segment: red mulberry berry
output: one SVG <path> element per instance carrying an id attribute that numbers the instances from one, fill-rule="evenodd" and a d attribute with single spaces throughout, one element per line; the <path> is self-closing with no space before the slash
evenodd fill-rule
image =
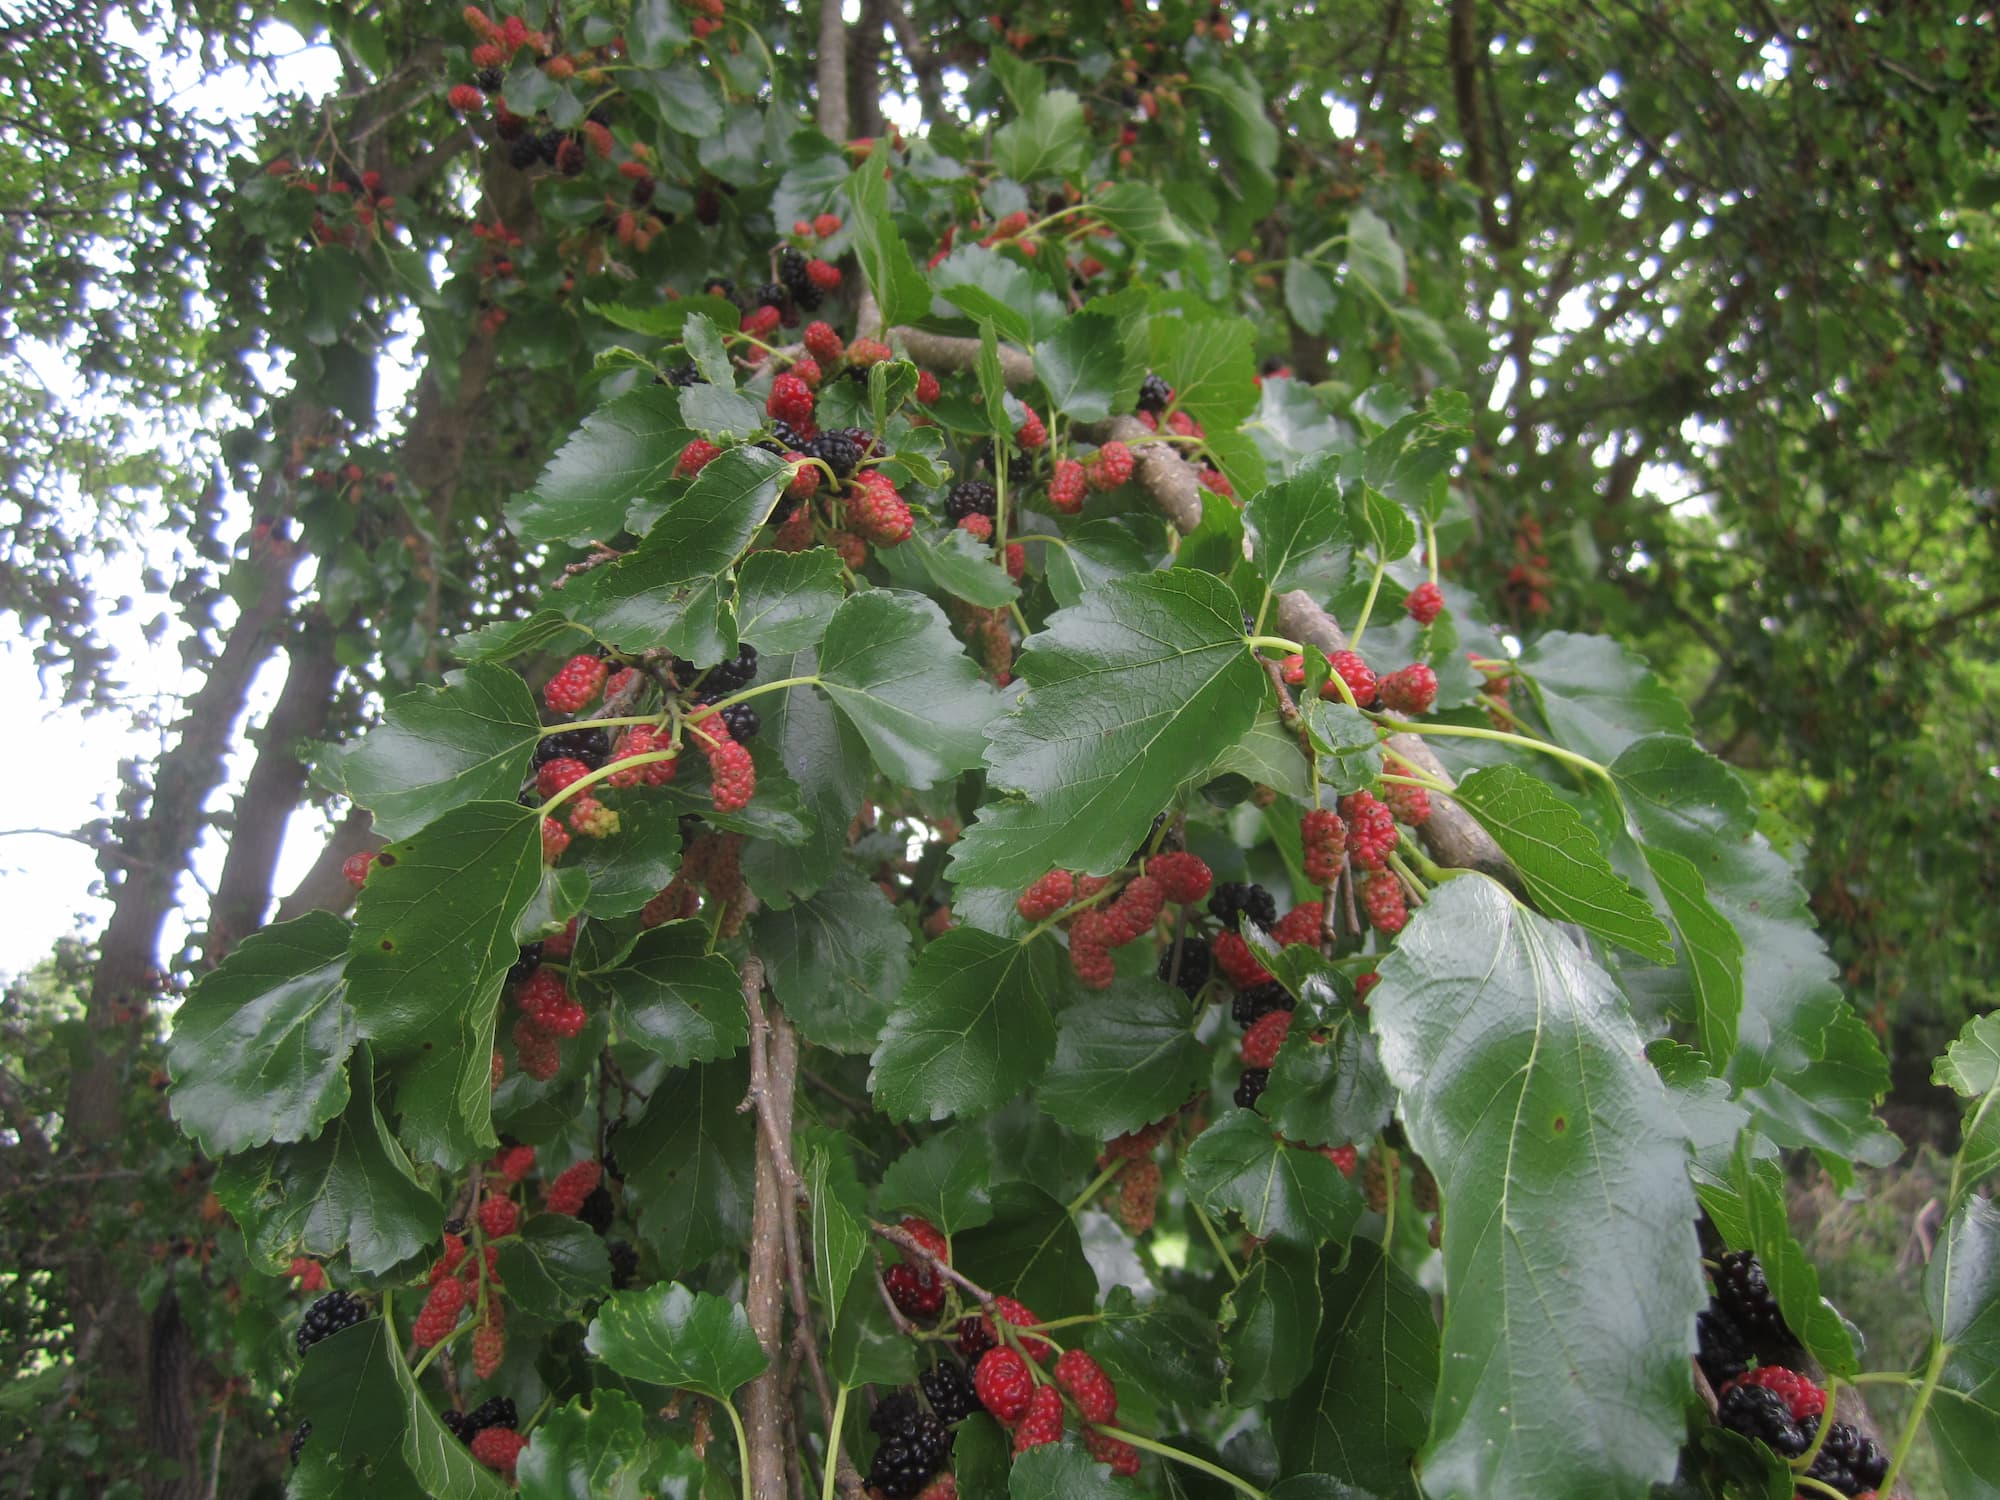
<path id="1" fill-rule="evenodd" d="M 1055 868 L 1035 882 L 1016 900 L 1017 910 L 1024 919 L 1037 923 L 1046 920 L 1074 900 L 1075 883 L 1073 875 L 1068 871 Z"/>
<path id="2" fill-rule="evenodd" d="M 1135 941 L 1152 929 L 1163 907 L 1164 892 L 1158 877 L 1143 874 L 1129 881 L 1112 903 L 1104 909 L 1100 928 L 1107 946 L 1116 947 Z"/>
<path id="3" fill-rule="evenodd" d="M 1079 513 L 1083 507 L 1088 482 L 1084 465 L 1072 459 L 1061 459 L 1056 462 L 1049 485 L 1048 496 L 1051 507 L 1061 514 L 1072 515 Z"/>
<path id="4" fill-rule="evenodd" d="M 948 1265 L 950 1261 L 949 1244 L 945 1236 L 927 1220 L 912 1216 L 903 1218 L 900 1227 L 931 1254 Z"/>
<path id="5" fill-rule="evenodd" d="M 492 1379 L 504 1362 L 505 1352 L 504 1329 L 489 1322 L 475 1331 L 473 1338 L 473 1352 L 474 1372 L 477 1378 L 483 1381 Z M 489 1302 L 489 1308 L 497 1310 L 500 1305 L 497 1301 Z"/>
<path id="6" fill-rule="evenodd" d="M 1381 797 L 1397 820 L 1413 827 L 1422 827 L 1430 818 L 1432 809 L 1427 788 L 1385 781 L 1381 787 Z"/>
<path id="7" fill-rule="evenodd" d="M 1159 881 L 1166 900 L 1178 905 L 1194 904 L 1205 900 L 1212 888 L 1213 878 L 1211 870 L 1200 857 L 1190 852 L 1170 851 L 1152 857 L 1147 864 L 1147 873 Z"/>
<path id="8" fill-rule="evenodd" d="M 1380 974 L 1376 971 L 1369 971 L 1356 976 L 1354 984 L 1357 1003 L 1364 1001 L 1365 997 L 1380 981 Z"/>
<path id="9" fill-rule="evenodd" d="M 974 1363 L 986 1352 L 996 1347 L 990 1321 L 981 1316 L 974 1314 L 961 1318 L 957 1326 L 956 1348 L 961 1357 Z"/>
<path id="10" fill-rule="evenodd" d="M 1095 990 L 1108 989 L 1116 979 L 1115 965 L 1102 932 L 1102 916 L 1094 909 L 1080 914 L 1072 925 L 1070 933 L 1069 956 L 1072 969 L 1085 987 Z"/>
<path id="11" fill-rule="evenodd" d="M 553 863 L 559 860 L 571 841 L 570 832 L 554 817 L 544 817 L 542 824 L 542 848 L 543 858 L 546 863 Z"/>
<path id="12" fill-rule="evenodd" d="M 841 271 L 837 267 L 822 259 L 815 258 L 808 261 L 805 272 L 814 286 L 825 292 L 837 291 L 842 284 L 843 278 Z"/>
<path id="13" fill-rule="evenodd" d="M 614 746 L 610 763 L 615 764 L 667 749 L 670 742 L 661 738 L 651 726 L 638 726 L 624 732 Z M 657 785 L 673 779 L 677 764 L 670 760 L 616 769 L 605 779 L 612 788 L 629 788 L 640 784 Z"/>
<path id="14" fill-rule="evenodd" d="M 1027 1411 L 1034 1386 L 1026 1361 L 1014 1349 L 997 1347 L 989 1350 L 981 1359 L 974 1373 L 974 1389 L 981 1403 L 997 1420 L 1010 1424 L 1019 1420 Z"/>
<path id="15" fill-rule="evenodd" d="M 1048 436 L 1044 423 L 1037 413 L 1031 408 L 1025 408 L 1026 415 L 1015 435 L 1017 443 L 1024 449 L 1031 450 L 1038 449 L 1046 444 Z"/>
<path id="16" fill-rule="evenodd" d="M 559 757 L 543 764 L 536 773 L 536 792 L 544 799 L 552 798 L 583 777 L 590 774 L 590 768 L 584 761 L 571 757 Z"/>
<path id="17" fill-rule="evenodd" d="M 945 1288 L 941 1278 L 931 1269 L 906 1263 L 890 1266 L 883 1274 L 883 1284 L 895 1306 L 908 1318 L 926 1323 L 937 1316 L 945 1301 Z"/>
<path id="18" fill-rule="evenodd" d="M 1199 485 L 1224 498 L 1233 499 L 1235 494 L 1233 487 L 1221 471 L 1211 466 L 1206 466 L 1198 470 L 1196 477 Z"/>
<path id="19" fill-rule="evenodd" d="M 1428 665 L 1416 662 L 1381 679 L 1379 689 L 1384 706 L 1391 711 L 1402 714 L 1420 714 L 1429 710 L 1436 698 L 1438 683 L 1435 673 Z"/>
<path id="20" fill-rule="evenodd" d="M 1340 809 L 1348 825 L 1348 848 L 1355 862 L 1370 870 L 1382 870 L 1388 854 L 1396 848 L 1398 840 L 1393 814 L 1389 808 L 1367 792 L 1356 792 L 1341 800 Z"/>
<path id="21" fill-rule="evenodd" d="M 518 999 L 522 1013 L 543 1031 L 557 1038 L 573 1038 L 582 1030 L 586 1017 L 582 1008 L 568 993 L 560 977 L 549 968 L 540 968 L 523 986 Z"/>
<path id="22" fill-rule="evenodd" d="M 1288 685 L 1297 686 L 1302 685 L 1305 680 L 1304 656 L 1300 654 L 1292 654 L 1284 657 L 1280 665 L 1283 679 Z"/>
<path id="23" fill-rule="evenodd" d="M 927 370 L 920 372 L 915 392 L 915 399 L 919 404 L 928 406 L 936 402 L 941 397 L 941 386 L 935 374 Z"/>
<path id="24" fill-rule="evenodd" d="M 1180 435 L 1200 438 L 1205 436 L 1205 432 L 1201 425 L 1184 411 L 1176 411 L 1168 417 L 1168 425 L 1173 432 Z"/>
<path id="25" fill-rule="evenodd" d="M 1115 1476 L 1130 1477 L 1138 1474 L 1141 1460 L 1139 1451 L 1129 1443 L 1093 1430 L 1086 1430 L 1084 1437 L 1086 1449 L 1096 1462 L 1108 1464 Z"/>
<path id="26" fill-rule="evenodd" d="M 573 714 L 595 700 L 606 678 L 608 669 L 604 660 L 588 653 L 572 657 L 544 687 L 544 701 L 553 712 Z"/>
<path id="27" fill-rule="evenodd" d="M 717 811 L 728 813 L 740 811 L 751 802 L 755 789 L 755 768 L 749 750 L 731 740 L 725 740 L 711 748 L 706 747 L 712 774 L 711 801 Z"/>
<path id="28" fill-rule="evenodd" d="M 1154 1224 L 1163 1174 L 1160 1165 L 1151 1158 L 1129 1162 L 1120 1174 L 1118 1208 L 1120 1221 L 1129 1233 L 1135 1235 L 1146 1233 Z"/>
<path id="29" fill-rule="evenodd" d="M 621 821 L 618 813 L 590 795 L 583 795 L 570 804 L 567 816 L 568 824 L 574 832 L 593 839 L 607 838 L 618 831 Z"/>
<path id="30" fill-rule="evenodd" d="M 1239 932 L 1223 931 L 1212 940 L 1211 953 L 1216 965 L 1237 989 L 1248 989 L 1270 981 L 1271 976 L 1256 958 Z"/>
<path id="31" fill-rule="evenodd" d="M 1339 1170 L 1345 1178 L 1352 1179 L 1357 1168 L 1358 1154 L 1353 1144 L 1344 1144 L 1339 1146 L 1318 1148 L 1321 1154 Z"/>
<path id="32" fill-rule="evenodd" d="M 524 1016 L 515 1025 L 513 1035 L 517 1057 L 523 1072 L 535 1080 L 545 1082 L 555 1077 L 560 1070 L 561 1060 L 557 1039 L 532 1019 Z"/>
<path id="33" fill-rule="evenodd" d="M 848 519 L 856 532 L 877 546 L 894 547 L 913 535 L 914 523 L 907 503 L 886 479 L 857 480 L 847 500 Z"/>
<path id="34" fill-rule="evenodd" d="M 1408 615 L 1419 624 L 1426 626 L 1432 624 L 1442 611 L 1444 604 L 1442 592 L 1436 583 L 1426 582 L 1411 590 L 1404 600 L 1404 607 Z"/>
<path id="35" fill-rule="evenodd" d="M 453 85 L 448 94 L 448 102 L 452 109 L 461 113 L 472 114 L 480 112 L 484 108 L 485 97 L 478 88 L 470 84 Z"/>
<path id="36" fill-rule="evenodd" d="M 1022 543 L 1008 543 L 1005 549 L 1004 560 L 1005 570 L 1012 581 L 1020 583 L 1025 575 L 1025 549 Z"/>
<path id="37" fill-rule="evenodd" d="M 489 1194 L 480 1204 L 477 1216 L 482 1229 L 488 1238 L 503 1238 L 514 1233 L 519 1223 L 519 1208 L 512 1198 Z"/>
<path id="38" fill-rule="evenodd" d="M 478 1432 L 471 1440 L 471 1452 L 480 1463 L 512 1479 L 520 1452 L 527 1446 L 527 1440 L 513 1429 L 502 1427 L 487 1427 Z"/>
<path id="39" fill-rule="evenodd" d="M 816 391 L 822 383 L 824 377 L 822 369 L 818 361 L 808 355 L 794 360 L 789 372 L 801 380 L 810 388 Z"/>
<path id="40" fill-rule="evenodd" d="M 287 1276 L 300 1280 L 300 1291 L 309 1293 L 323 1290 L 327 1284 L 323 1267 L 318 1262 L 306 1257 L 293 1257 Z"/>
<path id="41" fill-rule="evenodd" d="M 534 1147 L 526 1144 L 503 1148 L 494 1158 L 493 1169 L 513 1183 L 518 1183 L 533 1175 L 536 1155 Z"/>
<path id="42" fill-rule="evenodd" d="M 1033 1447 L 1060 1442 L 1063 1430 L 1065 1410 L 1060 1392 L 1054 1386 L 1044 1385 L 1036 1388 L 1029 1397 L 1022 1420 L 1014 1432 L 1013 1451 L 1016 1456 Z"/>
<path id="43" fill-rule="evenodd" d="M 1113 440 L 1101 446 L 1086 469 L 1087 478 L 1091 486 L 1101 491 L 1114 490 L 1131 478 L 1134 466 L 1134 457 L 1129 447 L 1121 441 Z"/>
<path id="44" fill-rule="evenodd" d="M 1365 709 L 1374 701 L 1377 693 L 1377 679 L 1373 671 L 1359 655 L 1351 651 L 1341 651 L 1330 655 L 1329 661 L 1334 673 L 1344 682 L 1357 705 Z M 1338 689 L 1329 684 L 1329 696 L 1338 696 Z"/>
<path id="45" fill-rule="evenodd" d="M 860 338 L 848 347 L 847 356 L 850 364 L 864 368 L 893 359 L 893 352 L 888 345 L 876 339 Z"/>
<path id="46" fill-rule="evenodd" d="M 1317 946 L 1324 917 L 1324 904 L 1316 900 L 1299 905 L 1289 911 L 1271 930 L 1272 939 L 1282 947 L 1297 945 Z"/>
<path id="47" fill-rule="evenodd" d="M 807 383 L 796 374 L 784 374 L 776 377 L 767 398 L 766 406 L 768 414 L 794 428 L 806 428 L 812 423 L 815 407 L 814 395 Z"/>
<path id="48" fill-rule="evenodd" d="M 816 321 L 807 325 L 803 332 L 803 344 L 807 351 L 823 365 L 831 365 L 838 362 L 845 354 L 845 347 L 838 333 L 825 321 Z"/>
<path id="49" fill-rule="evenodd" d="M 363 851 L 347 858 L 342 865 L 342 875 L 356 890 L 362 887 L 372 866 L 378 857 L 378 851 Z"/>
<path id="50" fill-rule="evenodd" d="M 845 566 L 855 572 L 865 566 L 868 558 L 868 550 L 866 542 L 852 532 L 844 530 L 833 530 L 826 533 L 825 544 L 837 553 Z"/>
<path id="51" fill-rule="evenodd" d="M 786 459 L 795 465 L 783 491 L 788 497 L 801 500 L 808 499 L 817 491 L 821 477 L 821 469 L 798 453 L 787 453 Z M 794 518 L 800 513 L 795 511 Z"/>
<path id="52" fill-rule="evenodd" d="M 721 450 L 715 445 L 703 439 L 696 438 L 683 449 L 675 469 L 676 476 L 685 478 L 697 475 L 710 463 L 720 455 Z"/>
<path id="53" fill-rule="evenodd" d="M 432 1266 L 429 1273 L 429 1285 L 434 1285 L 457 1272 L 467 1255 L 467 1245 L 459 1234 L 447 1233 L 443 1236 L 444 1254 Z"/>
<path id="54" fill-rule="evenodd" d="M 415 1322 L 412 1337 L 418 1347 L 432 1347 L 451 1334 L 470 1295 L 466 1283 L 457 1277 L 446 1277 L 433 1284 Z"/>
<path id="55" fill-rule="evenodd" d="M 1402 930 L 1408 919 L 1407 900 L 1400 881 L 1390 873 L 1380 872 L 1369 877 L 1364 892 L 1364 902 L 1371 925 L 1384 934 L 1392 936 Z"/>
<path id="56" fill-rule="evenodd" d="M 766 304 L 745 315 L 740 326 L 743 332 L 755 338 L 763 338 L 774 332 L 781 324 L 783 315 L 778 307 Z"/>
<path id="57" fill-rule="evenodd" d="M 1115 1421 L 1117 1410 L 1116 1387 L 1091 1355 L 1080 1349 L 1069 1349 L 1059 1357 L 1054 1367 L 1055 1380 L 1069 1395 L 1086 1421 L 1108 1426 Z"/>
<path id="58" fill-rule="evenodd" d="M 1781 1366 L 1764 1366 L 1749 1372 L 1724 1387 L 1722 1394 L 1737 1385 L 1757 1386 L 1773 1391 L 1783 1398 L 1794 1420 L 1802 1423 L 1809 1417 L 1818 1417 L 1824 1413 L 1826 1397 L 1823 1390 L 1803 1375 Z"/>
<path id="59" fill-rule="evenodd" d="M 1017 1329 L 1039 1324 L 1042 1320 L 1033 1311 L 1010 1297 L 998 1296 L 993 1299 L 992 1313 L 1008 1325 Z M 1053 1350 L 1053 1346 L 1043 1339 L 1023 1335 L 1019 1340 L 1022 1350 L 1038 1364 L 1045 1364 Z"/>
<path id="60" fill-rule="evenodd" d="M 572 1216 L 576 1215 L 588 1197 L 598 1187 L 602 1174 L 601 1164 L 594 1160 L 587 1160 L 568 1167 L 545 1189 L 545 1206 L 550 1212 Z"/>
<path id="61" fill-rule="evenodd" d="M 1316 885 L 1324 887 L 1333 885 L 1339 875 L 1346 848 L 1346 826 L 1336 812 L 1329 808 L 1314 808 L 1304 813 L 1301 822 L 1305 869 L 1309 879 Z"/>
<path id="62" fill-rule="evenodd" d="M 972 513 L 961 518 L 957 524 L 958 529 L 966 532 L 981 542 L 990 542 L 994 529 L 993 519 L 981 513 Z"/>
<path id="63" fill-rule="evenodd" d="M 813 220 L 812 229 L 816 237 L 823 239 L 830 238 L 840 230 L 843 221 L 839 215 L 828 212 L 817 215 Z"/>
<path id="64" fill-rule="evenodd" d="M 1295 1012 L 1286 1010 L 1270 1011 L 1253 1023 L 1243 1038 L 1240 1052 L 1241 1060 L 1246 1067 L 1268 1069 L 1273 1065 L 1282 1044 L 1289 1031 Z"/>

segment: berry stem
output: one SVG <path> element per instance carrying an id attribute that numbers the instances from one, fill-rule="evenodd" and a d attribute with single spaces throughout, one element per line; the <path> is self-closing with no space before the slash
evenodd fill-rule
<path id="1" fill-rule="evenodd" d="M 754 1500 L 751 1484 L 750 1448 L 746 1432 L 740 1415 L 732 1402 L 724 1398 L 720 1403 L 729 1418 L 736 1438 L 742 1475 L 742 1500 Z"/>
<path id="2" fill-rule="evenodd" d="M 1386 863 L 1402 883 L 1409 895 L 1421 906 L 1427 894 L 1427 887 L 1402 859 L 1398 851 L 1392 851 L 1387 855 Z"/>
<path id="3" fill-rule="evenodd" d="M 640 715 L 573 721 L 547 726 L 540 730 L 539 738 L 547 738 L 553 735 L 577 730 L 647 726 L 657 725 L 664 716 L 658 713 L 649 715 Z"/>
<path id="4" fill-rule="evenodd" d="M 1279 650 L 1289 654 L 1303 654 L 1304 648 L 1300 643 L 1285 638 L 1258 634 L 1246 637 L 1245 642 L 1246 646 L 1252 649 L 1267 648 Z"/>
<path id="5" fill-rule="evenodd" d="M 1357 652 L 1377 601 L 1387 564 L 1385 559 L 1377 559 L 1369 589 L 1358 620 L 1349 637 L 1348 650 Z"/>
<path id="6" fill-rule="evenodd" d="M 1116 1159 L 1099 1173 L 1092 1181 L 1066 1208 L 1066 1215 L 1073 1218 L 1104 1187 L 1124 1168 L 1125 1159 Z"/>
<path id="7" fill-rule="evenodd" d="M 1931 1355 L 1913 1406 L 1897 1439 L 1890 1465 L 1877 1492 L 1885 1496 L 1893 1494 L 1895 1484 L 1907 1460 L 1928 1407 L 1940 1382 L 1944 1366 L 1952 1347 L 1943 1340 L 1933 1335 Z"/>
<path id="8" fill-rule="evenodd" d="M 1113 898 L 1123 887 L 1108 885 L 1094 895 L 1065 907 L 1034 927 L 1017 941 L 1021 944 L 1025 944 L 1075 914 Z"/>
<path id="9" fill-rule="evenodd" d="M 820 680 L 815 674 L 786 678 L 755 685 L 705 706 L 705 711 L 698 711 L 689 715 L 690 721 L 706 718 L 713 713 L 763 694 L 792 687 L 817 685 Z"/>
<path id="10" fill-rule="evenodd" d="M 829 1424 L 821 1494 L 821 1500 L 833 1500 L 836 1492 L 836 1475 L 840 1460 L 843 1425 L 850 1388 L 843 1383 L 838 1385 Z"/>
<path id="11" fill-rule="evenodd" d="M 1439 565 L 1435 521 L 1426 520 L 1425 525 L 1425 550 L 1429 571 L 1429 581 L 1434 587 L 1439 585 Z"/>
<path id="12" fill-rule="evenodd" d="M 1240 1284 L 1244 1275 L 1235 1265 L 1233 1260 L 1212 1223 L 1198 1203 L 1190 1196 L 1188 1200 L 1189 1208 L 1194 1214 L 1218 1256 L 1223 1267 L 1235 1284 Z"/>
<path id="13" fill-rule="evenodd" d="M 1396 720 L 1377 715 L 1374 721 L 1394 732 L 1430 736 L 1475 738 L 1510 744 L 1539 752 L 1591 772 L 1616 789 L 1616 783 L 1608 769 L 1591 758 L 1541 740 L 1494 729 L 1431 722 L 1420 724 Z"/>
<path id="14" fill-rule="evenodd" d="M 1824 1392 L 1824 1410 L 1816 1426 L 1813 1439 L 1804 1453 L 1791 1460 L 1791 1465 L 1802 1477 L 1818 1458 L 1832 1425 L 1839 1378 L 1830 1376 Z"/>
<path id="15" fill-rule="evenodd" d="M 645 753 L 612 761 L 571 783 L 546 801 L 537 810 L 538 816 L 547 817 L 563 803 L 617 772 L 678 758 L 678 749 Z"/>
<path id="16" fill-rule="evenodd" d="M 1448 795 L 1456 789 L 1438 779 L 1428 776 L 1412 767 L 1406 773 L 1382 773 L 1378 779 L 1386 783 L 1416 786 Z"/>
<path id="17" fill-rule="evenodd" d="M 1814 1493 L 1837 1497 L 1841 1500 L 1848 1500 L 1844 1492 L 1822 1481 L 1812 1478 L 1801 1473 L 1794 1476 L 1792 1482 L 1804 1492 L 1809 1491 Z"/>
<path id="18" fill-rule="evenodd" d="M 1097 1429 L 1109 1438 L 1125 1442 L 1169 1460 L 1200 1471 L 1220 1480 L 1255 1500 L 1264 1500 L 1265 1493 L 1247 1481 L 1198 1456 L 1115 1427 L 1101 1426 Z"/>

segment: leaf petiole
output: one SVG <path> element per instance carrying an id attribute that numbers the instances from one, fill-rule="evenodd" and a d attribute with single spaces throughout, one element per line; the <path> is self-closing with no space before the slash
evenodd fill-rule
<path id="1" fill-rule="evenodd" d="M 1393 732 L 1429 736 L 1476 738 L 1514 745 L 1550 756 L 1593 773 L 1615 788 L 1616 783 L 1608 768 L 1588 757 L 1544 741 L 1513 733 L 1480 727 L 1437 723 L 1413 723 L 1377 716 L 1375 721 Z"/>
<path id="2" fill-rule="evenodd" d="M 1118 1428 L 1099 1427 L 1104 1435 L 1205 1473 L 1224 1482 L 1254 1500 L 1264 1500 L 1265 1492 L 1245 1480 L 1198 1456 Z"/>
<path id="3" fill-rule="evenodd" d="M 1878 1493 L 1886 1495 L 1893 1494 L 1896 1482 L 1907 1460 L 1929 1405 L 1938 1387 L 1951 1346 L 1941 1339 L 1934 1336 L 1931 1356 L 1914 1403 L 1897 1440 L 1891 1462 Z"/>

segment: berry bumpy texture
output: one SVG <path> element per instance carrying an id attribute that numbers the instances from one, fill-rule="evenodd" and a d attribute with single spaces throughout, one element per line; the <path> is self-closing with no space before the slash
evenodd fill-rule
<path id="1" fill-rule="evenodd" d="M 1313 808 L 1304 814 L 1300 822 L 1306 874 L 1314 884 L 1324 887 L 1333 885 L 1339 876 L 1346 850 L 1347 835 L 1346 826 L 1336 812 L 1327 808 Z"/>
<path id="2" fill-rule="evenodd" d="M 1036 1387 L 1029 1399 L 1023 1416 L 1013 1436 L 1013 1451 L 1016 1456 L 1033 1447 L 1060 1442 L 1063 1432 L 1065 1410 L 1060 1392 L 1052 1384 Z"/>
<path id="3" fill-rule="evenodd" d="M 1027 1410 L 1030 1396 L 1035 1387 L 1026 1361 L 1013 1348 L 991 1348 L 982 1356 L 974 1374 L 974 1388 L 980 1402 L 998 1420 L 1010 1424 L 1020 1419 Z"/>
<path id="4" fill-rule="evenodd" d="M 564 714 L 574 714 L 595 700 L 605 680 L 608 669 L 603 659 L 591 654 L 581 654 L 570 658 L 544 688 L 544 700 L 551 711 Z"/>
<path id="5" fill-rule="evenodd" d="M 953 1425 L 981 1410 L 981 1403 L 971 1378 L 962 1366 L 947 1358 L 919 1375 L 919 1385 L 933 1412 L 947 1425 Z"/>
<path id="6" fill-rule="evenodd" d="M 1761 1265 L 1752 1252 L 1744 1251 L 1722 1254 L 1713 1275 L 1715 1301 L 1750 1341 L 1754 1342 L 1775 1337 L 1788 1337 L 1788 1331 L 1779 1307 L 1768 1287 Z"/>
<path id="7" fill-rule="evenodd" d="M 901 1390 L 885 1397 L 870 1416 L 869 1429 L 880 1438 L 866 1481 L 891 1500 L 906 1500 L 920 1493 L 933 1474 L 948 1464 L 954 1437 L 937 1414 L 923 1410 L 912 1393 Z"/>
<path id="8" fill-rule="evenodd" d="M 1079 1349 L 1069 1349 L 1059 1357 L 1054 1367 L 1055 1381 L 1071 1398 L 1084 1418 L 1094 1424 L 1109 1425 L 1115 1422 L 1118 1405 L 1115 1385 L 1089 1353 Z"/>
<path id="9" fill-rule="evenodd" d="M 1404 608 L 1409 617 L 1421 625 L 1427 626 L 1433 623 L 1445 607 L 1442 592 L 1436 583 L 1426 582 L 1411 590 L 1404 600 Z"/>
<path id="10" fill-rule="evenodd" d="M 345 1292 L 333 1292 L 319 1299 L 308 1308 L 296 1335 L 297 1352 L 302 1356 L 315 1344 L 364 1320 L 369 1314 L 366 1305 Z"/>
<path id="11" fill-rule="evenodd" d="M 1819 1417 L 1825 1410 L 1825 1392 L 1808 1378 L 1783 1366 L 1765 1366 L 1743 1375 L 1740 1384 L 1760 1386 L 1776 1392 L 1786 1401 L 1788 1409 L 1795 1420 L 1803 1422 L 1809 1417 Z"/>
<path id="12" fill-rule="evenodd" d="M 1037 880 L 1016 900 L 1017 909 L 1022 917 L 1031 922 L 1044 921 L 1075 900 L 1075 881 L 1070 872 L 1056 868 Z"/>

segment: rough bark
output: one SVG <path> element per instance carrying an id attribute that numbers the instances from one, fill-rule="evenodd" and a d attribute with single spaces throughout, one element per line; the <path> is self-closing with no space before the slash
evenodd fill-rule
<path id="1" fill-rule="evenodd" d="M 848 109 L 847 47 L 841 0 L 821 0 L 816 79 L 817 98 L 816 121 L 821 132 L 835 142 L 844 141 L 849 135 Z"/>
<path id="2" fill-rule="evenodd" d="M 795 1217 L 795 1185 L 787 1180 L 781 1145 L 790 1138 L 796 1071 L 791 1067 L 781 1085 L 770 1068 L 771 1027 L 762 1002 L 764 971 L 761 959 L 752 953 L 740 971 L 745 1002 L 754 1022 L 750 1046 L 751 1086 L 743 1106 L 756 1111 L 759 1124 L 753 1194 L 753 1217 L 745 1308 L 750 1326 L 770 1361 L 765 1371 L 752 1382 L 745 1396 L 744 1417 L 749 1450 L 746 1456 L 753 1500 L 784 1500 L 786 1489 L 784 1424 L 788 1397 L 784 1379 L 783 1299 L 786 1279 L 785 1225 Z"/>

